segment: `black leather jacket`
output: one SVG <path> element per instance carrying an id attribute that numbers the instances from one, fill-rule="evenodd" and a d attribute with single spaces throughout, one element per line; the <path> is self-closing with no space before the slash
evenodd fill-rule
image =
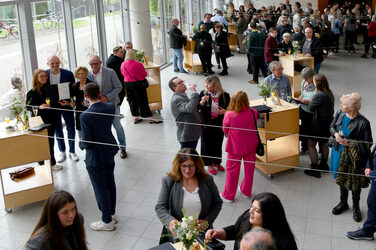
<path id="1" fill-rule="evenodd" d="M 354 140 L 361 141 L 369 143 L 360 143 L 362 159 L 365 159 L 365 165 L 370 154 L 370 148 L 372 145 L 373 140 L 372 135 L 370 123 L 362 114 L 358 114 L 355 118 L 351 120 L 347 126 L 350 131 L 349 139 Z M 341 126 L 343 118 L 345 114 L 340 110 L 338 110 L 335 115 L 330 127 L 330 132 L 332 136 L 331 136 L 330 140 L 332 144 L 331 146 L 336 146 L 334 145 L 339 143 L 335 141 L 334 134 L 339 131 L 339 126 Z"/>

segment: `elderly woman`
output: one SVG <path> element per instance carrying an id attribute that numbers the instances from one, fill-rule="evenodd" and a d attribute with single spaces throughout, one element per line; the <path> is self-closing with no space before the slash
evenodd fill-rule
<path id="1" fill-rule="evenodd" d="M 192 40 L 196 40 L 196 45 L 195 50 L 198 54 L 202 65 L 203 70 L 203 74 L 206 76 L 209 74 L 214 74 L 211 63 L 212 49 L 212 38 L 210 34 L 206 31 L 206 27 L 205 24 L 201 24 L 200 27 L 200 31 L 198 32 L 193 36 Z"/>
<path id="2" fill-rule="evenodd" d="M 150 118 L 148 123 L 161 123 L 161 120 L 154 120 L 154 118 L 149 107 L 147 94 L 146 87 L 144 83 L 147 73 L 142 63 L 137 62 L 136 52 L 133 50 L 128 50 L 126 54 L 125 60 L 122 64 L 120 69 L 126 83 L 127 99 L 129 103 L 132 116 L 134 117 L 134 123 L 136 124 L 142 121 L 142 118 L 138 117 L 140 116 L 144 118 Z"/>
<path id="3" fill-rule="evenodd" d="M 291 35 L 288 33 L 284 33 L 282 37 L 283 39 L 279 45 L 280 51 L 282 51 L 282 53 L 286 53 L 287 55 L 287 53 L 291 54 L 293 48 L 291 40 Z"/>
<path id="4" fill-rule="evenodd" d="M 76 128 L 79 134 L 79 137 L 82 138 L 82 135 L 80 121 L 80 116 L 88 107 L 88 103 L 85 103 L 84 90 L 83 92 L 84 87 L 87 83 L 91 82 L 87 77 L 88 73 L 88 69 L 86 67 L 80 66 L 75 70 L 74 75 L 77 79 L 78 80 L 74 86 L 72 88 L 72 94 L 73 98 L 75 98 L 71 104 L 72 107 L 76 106 L 75 107 Z"/>
<path id="5" fill-rule="evenodd" d="M 328 83 L 327 79 L 324 75 L 318 74 L 313 77 L 313 81 L 316 88 L 316 94 L 313 96 L 312 101 L 307 101 L 309 110 L 313 112 L 313 116 L 311 120 L 309 129 L 311 137 L 308 140 L 308 149 L 311 161 L 311 170 L 305 170 L 304 172 L 305 174 L 319 178 L 321 177 L 321 172 L 316 170 L 329 170 L 329 167 L 327 163 L 329 153 L 328 142 L 328 138 L 330 134 L 329 129 L 331 122 L 333 118 L 334 108 L 334 97 Z M 317 143 L 319 144 L 321 155 L 321 160 L 319 165 L 318 163 L 318 153 L 316 147 Z"/>
<path id="6" fill-rule="evenodd" d="M 51 104 L 46 104 L 47 92 L 48 92 L 46 83 L 47 83 L 48 76 L 46 72 L 42 69 L 36 69 L 33 74 L 32 83 L 32 89 L 29 90 L 26 97 L 26 101 L 27 105 L 31 105 L 27 108 L 31 111 L 31 106 L 38 107 L 38 114 L 42 119 L 44 123 L 52 125 L 47 129 L 49 139 L 48 137 L 49 142 L 50 160 L 51 167 L 53 171 L 62 170 L 63 166 L 56 164 L 56 160 L 54 154 L 54 136 L 56 125 L 56 111 L 53 109 L 49 109 Z"/>
<path id="7" fill-rule="evenodd" d="M 172 168 L 167 176 L 163 177 L 161 190 L 159 196 L 155 209 L 158 217 L 164 226 L 160 240 L 160 244 L 169 241 L 174 242 L 173 237 L 165 236 L 174 232 L 175 224 L 183 218 L 183 210 L 186 215 L 193 216 L 202 222 L 207 221 L 209 228 L 213 228 L 213 223 L 217 217 L 222 207 L 222 201 L 219 195 L 217 187 L 212 177 L 205 172 L 204 167 L 204 163 L 198 154 L 194 149 L 186 148 L 182 148 L 175 157 L 172 164 Z"/>
<path id="8" fill-rule="evenodd" d="M 369 156 L 372 143 L 372 135 L 370 123 L 364 116 L 359 113 L 361 105 L 361 96 L 356 92 L 351 94 L 343 95 L 340 100 L 341 101 L 340 110 L 337 111 L 330 126 L 330 131 L 331 137 L 328 144 L 332 147 L 331 161 L 330 164 L 330 170 L 333 171 L 333 177 L 336 178 L 336 182 L 340 187 L 340 202 L 337 206 L 333 208 L 332 213 L 336 216 L 349 208 L 347 201 L 348 197 L 348 191 L 352 191 L 353 207 L 353 218 L 357 223 L 363 219 L 359 208 L 359 204 L 361 189 L 368 186 L 368 182 L 365 177 L 357 175 L 363 175 Z M 356 175 L 348 175 L 337 174 L 338 171 Z"/>
<path id="9" fill-rule="evenodd" d="M 309 135 L 310 130 L 309 130 L 313 113 L 309 109 L 308 105 L 311 100 L 316 93 L 316 88 L 313 82 L 313 76 L 317 73 L 312 69 L 307 67 L 302 70 L 301 75 L 302 79 L 301 88 L 301 94 L 299 98 L 298 98 L 301 103 L 299 108 L 300 114 L 300 118 L 301 122 L 299 135 L 303 135 L 300 137 L 301 143 L 301 151 L 304 155 L 308 150 L 308 138 L 304 136 Z"/>
<path id="10" fill-rule="evenodd" d="M 224 28 L 222 24 L 219 23 L 215 25 L 215 28 L 216 32 L 215 37 L 214 50 L 218 52 L 222 63 L 223 70 L 219 74 L 223 76 L 228 74 L 228 70 L 226 59 L 231 56 L 231 53 L 230 48 L 228 44 L 228 33 L 222 29 Z"/>
<path id="11" fill-rule="evenodd" d="M 221 195 L 223 200 L 226 202 L 233 202 L 236 194 L 239 178 L 241 162 L 244 159 L 244 177 L 239 189 L 242 194 L 247 198 L 251 196 L 253 184 L 253 178 L 255 166 L 256 155 L 256 151 L 258 140 L 255 123 L 257 122 L 258 113 L 255 109 L 249 108 L 249 100 L 247 94 L 243 91 L 239 91 L 232 96 L 232 97 L 223 121 L 223 130 L 227 138 L 226 151 L 228 154 L 227 158 L 232 160 L 227 160 L 226 167 L 226 178 L 224 190 Z"/>
<path id="12" fill-rule="evenodd" d="M 221 127 L 223 122 L 224 115 L 230 102 L 230 95 L 223 90 L 221 82 L 217 76 L 210 76 L 205 80 L 206 89 L 200 92 L 200 102 L 199 109 L 205 124 L 210 125 L 206 127 L 204 125 L 201 137 L 201 156 L 209 156 L 203 158 L 206 167 L 208 165 L 208 171 L 215 176 L 216 172 L 215 167 L 220 171 L 224 171 L 223 165 L 221 167 L 222 150 L 222 146 L 224 134 Z"/>
<path id="13" fill-rule="evenodd" d="M 245 211 L 237 220 L 235 224 L 219 229 L 211 229 L 206 232 L 205 237 L 208 240 L 215 238 L 222 240 L 235 240 L 234 246 L 234 250 L 240 250 L 240 242 L 244 234 L 255 228 L 263 228 L 271 231 L 276 242 L 277 250 L 298 250 L 294 237 L 287 220 L 284 209 L 279 199 L 275 194 L 269 193 L 260 193 L 253 198 L 250 209 Z"/>
<path id="14" fill-rule="evenodd" d="M 13 119 L 13 115 L 11 111 L 10 112 L 10 107 L 14 100 L 16 100 L 21 101 L 23 93 L 22 82 L 21 78 L 15 76 L 11 78 L 11 82 L 12 88 L 3 95 L 0 98 L 0 120 L 2 120 L 5 118 L 9 118 Z"/>
<path id="15" fill-rule="evenodd" d="M 53 249 L 80 249 L 84 250 L 88 249 L 86 239 L 82 215 L 77 210 L 76 203 L 72 195 L 65 191 L 61 190 L 52 193 L 46 201 L 43 208 L 41 216 L 26 245 L 26 250 Z"/>

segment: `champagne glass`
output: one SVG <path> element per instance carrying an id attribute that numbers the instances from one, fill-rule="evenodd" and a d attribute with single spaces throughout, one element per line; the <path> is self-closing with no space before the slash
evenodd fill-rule
<path id="1" fill-rule="evenodd" d="M 285 100 L 285 92 L 281 92 L 281 99 Z"/>
<path id="2" fill-rule="evenodd" d="M 288 95 L 287 98 L 287 102 L 289 102 L 290 104 L 292 97 Z"/>
<path id="3" fill-rule="evenodd" d="M 288 51 L 289 56 L 292 52 L 292 49 L 290 47 L 288 50 Z"/>
<path id="4" fill-rule="evenodd" d="M 50 105 L 50 98 L 46 98 L 46 100 L 45 98 L 46 104 Z"/>
<path id="5" fill-rule="evenodd" d="M 38 112 L 38 107 L 37 106 L 33 106 L 32 109 L 34 116 L 37 116 Z"/>
<path id="6" fill-rule="evenodd" d="M 9 124 L 10 123 L 10 119 L 11 118 L 7 117 L 5 119 L 6 124 Z"/>
<path id="7" fill-rule="evenodd" d="M 204 93 L 205 96 L 209 97 L 210 96 L 208 90 L 205 90 Z M 208 98 L 205 104 L 205 106 L 208 106 L 206 107 L 210 106 L 209 101 L 209 100 Z"/>

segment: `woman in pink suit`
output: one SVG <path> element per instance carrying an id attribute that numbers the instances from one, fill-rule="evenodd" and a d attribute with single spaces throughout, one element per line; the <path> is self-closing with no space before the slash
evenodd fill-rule
<path id="1" fill-rule="evenodd" d="M 253 183 L 253 178 L 255 166 L 256 152 L 258 141 L 255 124 L 255 120 L 258 116 L 258 112 L 256 110 L 249 108 L 249 102 L 247 94 L 243 91 L 239 91 L 232 97 L 223 121 L 223 130 L 226 136 L 228 137 L 225 151 L 228 153 L 227 159 L 225 188 L 221 195 L 224 202 L 233 202 L 235 196 L 239 178 L 241 162 L 244 159 L 244 177 L 240 187 L 241 193 L 248 198 L 251 194 Z M 255 113 L 253 117 L 252 111 Z"/>

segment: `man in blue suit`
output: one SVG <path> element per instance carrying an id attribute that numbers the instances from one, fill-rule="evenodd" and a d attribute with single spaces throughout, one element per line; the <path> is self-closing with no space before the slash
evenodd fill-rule
<path id="1" fill-rule="evenodd" d="M 51 103 L 50 103 L 53 108 L 58 108 L 57 113 L 56 111 L 57 116 L 55 133 L 56 135 L 58 145 L 60 153 L 57 159 L 58 164 L 62 162 L 66 159 L 66 148 L 64 140 L 63 128 L 62 124 L 61 117 L 63 117 L 65 121 L 68 134 L 69 146 L 69 156 L 72 160 L 76 161 L 80 160 L 75 152 L 75 126 L 74 113 L 72 108 L 69 104 L 69 100 L 60 100 L 57 85 L 61 83 L 66 83 L 67 81 L 71 87 L 75 80 L 73 73 L 71 71 L 60 68 L 60 61 L 59 57 L 55 56 L 50 56 L 47 63 L 50 69 L 46 70 L 48 75 L 47 90 L 47 94 L 50 99 Z M 61 165 L 55 165 L 55 170 L 59 170 L 63 168 Z"/>
<path id="2" fill-rule="evenodd" d="M 80 119 L 82 131 L 82 140 L 79 144 L 81 149 L 86 149 L 86 154 L 85 161 L 87 170 L 91 181 L 98 206 L 102 213 L 102 217 L 100 221 L 94 222 L 90 224 L 90 229 L 97 231 L 111 231 L 115 229 L 116 218 L 114 217 L 116 204 L 116 189 L 114 177 L 114 170 L 115 164 L 114 157 L 118 150 L 117 143 L 111 131 L 111 127 L 113 122 L 116 108 L 111 102 L 102 103 L 100 99 L 102 97 L 98 83 L 90 83 L 84 86 L 84 96 L 88 99 L 90 106 L 86 111 L 81 114 Z"/>
<path id="3" fill-rule="evenodd" d="M 367 218 L 363 225 L 363 227 L 355 231 L 351 231 L 346 234 L 350 239 L 359 240 L 374 240 L 374 234 L 376 231 L 376 157 L 375 150 L 376 152 L 376 147 L 374 147 L 370 158 L 365 171 L 365 175 L 369 177 L 371 182 L 371 186 L 367 200 L 368 209 L 367 214 Z"/>
<path id="4" fill-rule="evenodd" d="M 98 56 L 95 55 L 90 58 L 89 63 L 92 69 L 89 71 L 88 78 L 90 80 L 97 83 L 99 85 L 102 95 L 99 99 L 103 102 L 110 102 L 116 107 L 118 107 L 120 101 L 119 97 L 119 93 L 122 89 L 122 85 L 113 69 L 102 67 L 102 62 Z M 120 110 L 116 108 L 116 114 L 113 121 L 113 125 L 116 131 L 121 151 L 120 155 L 123 159 L 127 157 L 126 148 L 126 140 L 124 130 L 121 124 L 120 119 Z"/>

